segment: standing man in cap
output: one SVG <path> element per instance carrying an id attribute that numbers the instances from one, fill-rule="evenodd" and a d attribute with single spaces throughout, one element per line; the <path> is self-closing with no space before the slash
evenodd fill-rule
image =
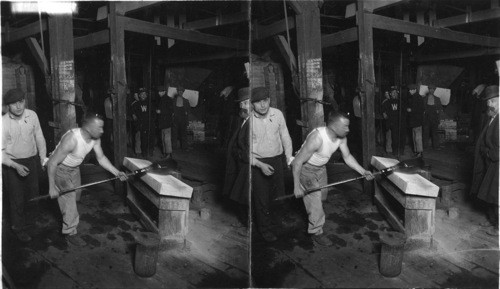
<path id="1" fill-rule="evenodd" d="M 303 201 L 308 215 L 308 232 L 316 243 L 323 246 L 331 246 L 332 242 L 323 233 L 323 226 L 325 222 L 325 215 L 322 205 L 322 196 L 326 197 L 327 189 L 319 190 L 304 195 L 304 190 L 317 188 L 327 184 L 327 179 L 326 164 L 329 160 L 332 154 L 339 149 L 346 164 L 360 174 L 366 176 L 367 180 L 373 179 L 373 175 L 362 167 L 351 154 L 347 145 L 347 139 L 346 137 L 349 132 L 349 118 L 343 112 L 331 112 L 328 117 L 327 126 L 315 128 L 309 135 L 296 156 L 292 162 L 294 182 L 294 193 L 297 198 L 303 197 Z"/>
<path id="2" fill-rule="evenodd" d="M 173 102 L 173 115 L 172 138 L 174 146 L 177 148 L 177 141 L 180 141 L 180 146 L 182 150 L 188 150 L 187 137 L 187 129 L 189 121 L 188 117 L 190 110 L 190 106 L 189 101 L 185 98 L 183 96 L 185 90 L 184 87 L 179 85 L 177 88 L 177 92 Z"/>
<path id="3" fill-rule="evenodd" d="M 4 181 L 6 190 L 9 194 L 11 219 L 11 227 L 21 242 L 28 242 L 32 239 L 25 231 L 25 227 L 29 221 L 26 213 L 31 209 L 27 207 L 28 200 L 37 196 L 39 192 L 38 171 L 46 158 L 46 142 L 42 132 L 38 117 L 34 111 L 25 108 L 25 93 L 19 89 L 11 89 L 4 96 L 3 102 L 8 108 L 8 112 L 4 115 L 2 120 L 3 124 L 2 161 L 4 173 Z M 32 216 L 31 220 L 35 220 Z"/>
<path id="4" fill-rule="evenodd" d="M 145 88 L 139 88 L 139 101 L 134 104 L 133 109 L 133 113 L 132 117 L 136 123 L 136 127 L 139 133 L 138 138 L 136 134 L 136 153 L 142 153 L 142 158 L 151 157 L 153 153 L 154 141 L 151 136 L 154 135 L 150 132 L 153 128 L 153 124 L 150 103 L 147 99 L 148 97 L 147 93 Z"/>
<path id="5" fill-rule="evenodd" d="M 383 116 L 386 121 L 386 130 L 390 130 L 391 142 L 391 146 L 392 152 L 396 157 L 404 153 L 405 139 L 405 134 L 403 133 L 405 130 L 405 126 L 404 121 L 406 115 L 402 114 L 405 110 L 401 101 L 399 98 L 399 92 L 397 86 L 392 86 L 390 90 L 390 94 L 391 98 L 383 103 Z"/>
<path id="6" fill-rule="evenodd" d="M 230 139 L 228 145 L 225 179 L 223 193 L 225 195 L 238 204 L 237 214 L 239 219 L 246 227 L 248 220 L 247 213 L 248 215 L 249 193 L 249 171 L 250 167 L 249 162 L 249 124 L 248 120 L 251 109 L 250 102 L 249 88 L 245 87 L 238 90 L 237 100 L 235 101 L 239 103 L 240 110 L 239 114 L 240 120 L 238 127 Z"/>
<path id="7" fill-rule="evenodd" d="M 253 111 L 251 112 L 252 138 L 252 202 L 256 216 L 257 227 L 262 236 L 267 242 L 271 242 L 277 239 L 276 235 L 271 231 L 270 200 L 285 194 L 284 189 L 284 166 L 292 161 L 292 142 L 286 124 L 285 119 L 281 111 L 275 108 L 270 107 L 270 98 L 268 89 L 264 87 L 258 87 L 251 90 L 251 99 Z"/>
<path id="8" fill-rule="evenodd" d="M 407 108 L 408 116 L 408 124 L 412 130 L 413 147 L 416 158 L 422 156 L 423 151 L 422 134 L 422 130 L 424 109 L 424 105 L 422 96 L 417 92 L 417 84 L 409 84 L 408 87 L 410 95 L 409 96 L 409 104 Z"/>
<path id="9" fill-rule="evenodd" d="M 172 101 L 168 95 L 166 94 L 166 90 L 164 86 L 158 86 L 158 95 L 159 97 L 157 105 L 156 112 L 158 115 L 158 126 L 160 130 L 162 149 L 162 153 L 164 158 L 171 158 L 172 150 L 171 130 L 172 124 L 172 115 L 173 111 L 172 106 Z"/>
<path id="10" fill-rule="evenodd" d="M 474 160 L 473 180 L 470 193 L 486 204 L 487 208 L 486 212 L 488 221 L 480 224 L 489 228 L 487 233 L 494 236 L 498 236 L 498 223 L 499 173 L 499 86 L 493 85 L 486 88 L 484 99 L 488 105 L 487 114 L 489 118 L 480 134 L 475 147 Z"/>
<path id="11" fill-rule="evenodd" d="M 428 147 L 429 132 L 431 134 L 432 144 L 433 148 L 439 150 L 440 148 L 440 142 L 439 137 L 437 131 L 440 120 L 440 116 L 443 112 L 443 108 L 439 97 L 435 96 L 434 93 L 436 89 L 436 85 L 431 84 L 427 86 L 429 90 L 424 100 L 424 111 L 423 134 L 423 146 L 424 148 Z"/>
<path id="12" fill-rule="evenodd" d="M 109 160 L 104 154 L 101 145 L 101 137 L 103 133 L 104 121 L 101 115 L 89 112 L 84 117 L 81 128 L 70 129 L 64 134 L 56 147 L 47 164 L 47 168 L 49 183 L 49 193 L 52 198 L 57 198 L 61 213 L 63 222 L 62 227 L 62 233 L 65 237 L 67 241 L 76 246 L 85 246 L 86 242 L 77 236 L 77 226 L 79 222 L 79 215 L 77 210 L 76 199 L 77 190 L 59 196 L 60 191 L 77 187 L 81 185 L 80 166 L 86 155 L 93 149 L 95 153 L 98 163 L 105 169 L 123 181 L 127 179 L 127 175 L 113 166 Z"/>

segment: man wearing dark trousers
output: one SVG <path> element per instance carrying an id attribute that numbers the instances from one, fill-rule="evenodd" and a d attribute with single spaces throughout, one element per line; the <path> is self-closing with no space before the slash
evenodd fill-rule
<path id="1" fill-rule="evenodd" d="M 488 220 L 480 225 L 488 228 L 487 233 L 494 236 L 498 236 L 498 219 L 499 177 L 499 86 L 493 85 L 486 88 L 484 99 L 487 103 L 487 114 L 488 118 L 479 136 L 475 147 L 474 162 L 473 179 L 471 187 L 471 195 L 476 197 L 486 205 L 486 213 Z"/>
<path id="2" fill-rule="evenodd" d="M 173 101 L 173 114 L 172 137 L 172 141 L 173 147 L 178 148 L 177 144 L 178 140 L 180 143 L 180 147 L 183 151 L 188 149 L 187 138 L 187 129 L 189 121 L 189 117 L 190 107 L 189 101 L 185 98 L 183 96 L 185 90 L 183 86 L 178 86 L 176 96 Z"/>
<path id="3" fill-rule="evenodd" d="M 250 176 L 249 167 L 249 116 L 251 109 L 248 86 L 238 90 L 237 101 L 239 104 L 240 109 L 238 127 L 228 142 L 228 147 L 226 165 L 226 169 L 223 194 L 233 201 L 237 204 L 237 211 L 238 217 L 243 226 L 247 227 L 248 220 L 249 190 L 249 178 Z"/>
<path id="4" fill-rule="evenodd" d="M 408 124 L 412 131 L 413 148 L 414 150 L 415 156 L 419 157 L 422 156 L 423 151 L 422 134 L 423 117 L 424 109 L 424 105 L 422 96 L 417 92 L 417 84 L 409 84 L 408 87 L 410 95 L 407 109 L 408 115 Z"/>
<path id="5" fill-rule="evenodd" d="M 399 92 L 396 86 L 392 86 L 390 92 L 391 98 L 383 103 L 383 115 L 386 120 L 387 125 L 386 129 L 391 131 L 392 151 L 395 156 L 399 156 L 399 155 L 404 153 L 405 139 L 405 114 L 404 104 L 399 97 Z"/>
<path id="6" fill-rule="evenodd" d="M 164 86 L 158 86 L 158 93 L 159 99 L 156 108 L 156 112 L 158 116 L 158 127 L 160 131 L 162 153 L 164 158 L 171 158 L 172 150 L 171 128 L 172 124 L 172 116 L 173 112 L 172 105 L 172 99 L 166 94 L 166 90 Z"/>
<path id="7" fill-rule="evenodd" d="M 440 142 L 438 132 L 437 132 L 440 120 L 440 117 L 443 112 L 443 108 L 439 97 L 435 96 L 434 93 L 437 87 L 431 83 L 428 87 L 429 91 L 427 95 L 424 99 L 424 112 L 423 135 L 423 146 L 424 148 L 428 147 L 429 134 L 431 135 L 432 143 L 432 147 L 435 149 L 440 149 Z"/>
<path id="8" fill-rule="evenodd" d="M 284 166 L 292 161 L 292 142 L 286 124 L 285 119 L 281 111 L 275 108 L 270 108 L 270 98 L 268 89 L 264 87 L 253 88 L 251 94 L 251 101 L 253 110 L 250 117 L 252 130 L 252 198 L 253 209 L 256 215 L 257 227 L 264 240 L 271 243 L 277 239 L 276 235 L 271 231 L 270 200 L 285 194 L 284 189 Z"/>
<path id="9" fill-rule="evenodd" d="M 145 88 L 141 88 L 139 91 L 139 101 L 133 105 L 133 118 L 136 123 L 136 127 L 140 135 L 139 145 L 141 149 L 142 155 L 144 158 L 153 156 L 154 142 L 154 125 L 153 119 L 154 117 L 154 112 L 151 111 L 151 103 L 149 99 Z M 136 146 L 137 144 L 137 138 L 136 140 Z"/>
<path id="10" fill-rule="evenodd" d="M 28 208 L 28 200 L 35 197 L 39 194 L 39 190 L 38 171 L 46 157 L 46 142 L 42 132 L 38 117 L 34 111 L 25 108 L 25 93 L 19 89 L 11 89 L 5 95 L 3 100 L 9 111 L 4 115 L 2 121 L 3 127 L 2 136 L 3 140 L 2 145 L 2 162 L 4 174 L 4 182 L 6 191 L 9 195 L 11 219 L 11 228 L 21 242 L 29 242 L 32 238 L 24 231 L 29 219 L 26 213 L 35 208 Z"/>

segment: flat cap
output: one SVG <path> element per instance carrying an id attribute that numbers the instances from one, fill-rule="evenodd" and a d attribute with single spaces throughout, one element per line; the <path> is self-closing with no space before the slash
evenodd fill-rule
<path id="1" fill-rule="evenodd" d="M 158 92 L 165 91 L 166 91 L 165 87 L 166 86 L 161 85 L 157 86 L 157 90 Z"/>
<path id="2" fill-rule="evenodd" d="M 267 88 L 265 87 L 258 87 L 251 90 L 251 103 L 256 102 L 269 98 L 269 92 Z"/>
<path id="3" fill-rule="evenodd" d="M 417 85 L 412 83 L 413 84 L 409 84 L 408 87 L 408 89 L 411 90 L 417 89 Z"/>
<path id="4" fill-rule="evenodd" d="M 398 87 L 396 86 L 391 86 L 389 91 L 391 92 L 394 91 L 398 91 Z"/>
<path id="5" fill-rule="evenodd" d="M 492 98 L 499 97 L 499 86 L 497 85 L 493 85 L 486 87 L 484 91 L 484 96 L 483 100 L 487 100 Z"/>
<path id="6" fill-rule="evenodd" d="M 144 92 L 146 92 L 146 89 L 144 87 L 140 87 L 142 88 L 139 88 L 139 93 Z"/>
<path id="7" fill-rule="evenodd" d="M 18 102 L 19 101 L 25 98 L 25 94 L 22 90 L 18 89 L 12 89 L 8 91 L 7 92 L 3 98 L 3 104 L 7 105 Z"/>
<path id="8" fill-rule="evenodd" d="M 246 100 L 249 99 L 249 87 L 244 87 L 238 90 L 238 92 L 236 102 L 241 102 Z"/>

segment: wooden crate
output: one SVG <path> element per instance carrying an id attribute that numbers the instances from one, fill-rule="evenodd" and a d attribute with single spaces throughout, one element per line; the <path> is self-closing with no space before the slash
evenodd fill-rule
<path id="1" fill-rule="evenodd" d="M 439 192 L 439 187 L 418 174 L 408 174 L 396 172 L 379 179 L 375 182 L 375 191 L 374 202 L 381 212 L 387 219 L 393 228 L 406 234 L 409 239 L 421 239 L 431 243 L 435 229 L 435 216 L 436 198 Z M 398 164 L 397 160 L 378 157 L 372 157 L 371 165 L 380 170 Z"/>
<path id="2" fill-rule="evenodd" d="M 150 230 L 159 234 L 163 241 L 169 241 L 171 240 L 183 242 L 188 232 L 189 203 L 194 189 L 172 175 L 160 175 L 149 172 L 141 176 L 132 178 L 127 183 L 127 200 L 132 210 L 139 218 L 142 224 Z M 148 166 L 152 163 L 150 161 L 125 157 L 123 165 L 131 171 L 143 168 Z"/>

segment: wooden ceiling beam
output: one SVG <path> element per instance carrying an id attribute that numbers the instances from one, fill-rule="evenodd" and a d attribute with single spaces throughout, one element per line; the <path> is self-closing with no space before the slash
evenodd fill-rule
<path id="1" fill-rule="evenodd" d="M 255 32 L 256 39 L 264 39 L 278 34 L 287 30 L 286 21 L 287 20 L 283 19 L 268 25 L 262 25 L 256 24 L 256 34 Z M 295 17 L 291 16 L 289 17 L 288 18 L 288 29 L 290 30 L 295 28 Z"/>
<path id="2" fill-rule="evenodd" d="M 231 14 L 222 15 L 215 17 L 198 20 L 185 23 L 183 27 L 185 29 L 192 29 L 194 30 L 208 28 L 225 25 L 239 23 L 247 21 L 250 21 L 250 16 L 248 12 L 244 11 L 245 12 L 239 12 Z"/>
<path id="3" fill-rule="evenodd" d="M 341 31 L 331 34 L 326 35 L 322 35 L 321 41 L 323 50 L 324 49 L 330 47 L 339 45 L 351 42 L 354 42 L 358 40 L 358 29 L 357 27 L 354 27 Z"/>
<path id="4" fill-rule="evenodd" d="M 379 29 L 420 36 L 434 38 L 448 41 L 488 47 L 500 47 L 500 38 L 491 37 L 468 33 L 460 32 L 444 28 L 432 27 L 425 25 L 410 22 L 374 14 L 366 13 L 367 20 L 372 21 L 373 27 Z"/>
<path id="5" fill-rule="evenodd" d="M 19 28 L 10 28 L 5 31 L 5 36 L 6 34 L 5 40 L 7 43 L 15 41 L 24 39 L 34 35 L 40 34 L 41 33 L 40 28 L 40 21 L 36 21 L 36 22 L 31 23 Z M 47 23 L 46 19 L 42 19 L 42 25 L 41 30 L 44 31 L 47 29 Z"/>
<path id="6" fill-rule="evenodd" d="M 500 48 L 495 48 L 491 49 L 485 48 L 487 49 L 482 49 L 462 51 L 451 52 L 435 54 L 427 55 L 418 55 L 410 59 L 411 61 L 420 62 L 438 61 L 445 60 L 477 57 L 493 55 L 500 55 Z"/>
<path id="7" fill-rule="evenodd" d="M 480 11 L 474 12 L 467 14 L 463 14 L 451 17 L 440 19 L 435 20 L 434 27 L 450 27 L 469 23 L 485 21 L 489 20 L 500 19 L 500 8 L 491 9 Z"/>
<path id="8" fill-rule="evenodd" d="M 192 56 L 181 58 L 176 57 L 175 59 L 158 60 L 160 64 L 175 64 L 188 63 L 208 61 L 209 61 L 234 58 L 249 57 L 249 51 L 248 50 L 244 51 L 230 52 L 225 52 L 207 55 L 193 56 Z"/>
<path id="9" fill-rule="evenodd" d="M 131 18 L 122 16 L 117 16 L 117 19 L 122 22 L 126 31 L 136 32 L 137 33 L 163 37 L 173 39 L 209 45 L 236 49 L 247 50 L 249 45 L 248 41 L 247 41 L 220 36 L 203 33 L 196 31 L 187 30 L 149 22 Z"/>
<path id="10" fill-rule="evenodd" d="M 98 32 L 93 33 L 83 36 L 74 38 L 74 50 L 76 50 L 93 47 L 98 45 L 105 44 L 109 43 L 109 29 L 105 29 Z"/>
<path id="11" fill-rule="evenodd" d="M 116 13 L 119 15 L 124 15 L 127 13 L 133 12 L 142 9 L 146 8 L 150 8 L 155 5 L 160 4 L 163 2 L 161 1 L 123 1 L 121 2 L 117 2 L 116 5 Z"/>

